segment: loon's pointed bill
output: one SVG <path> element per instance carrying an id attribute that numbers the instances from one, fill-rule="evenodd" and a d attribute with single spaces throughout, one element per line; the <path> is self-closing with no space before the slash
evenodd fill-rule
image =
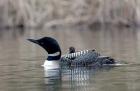
<path id="1" fill-rule="evenodd" d="M 38 44 L 38 41 L 33 39 L 27 39 L 28 41 Z"/>

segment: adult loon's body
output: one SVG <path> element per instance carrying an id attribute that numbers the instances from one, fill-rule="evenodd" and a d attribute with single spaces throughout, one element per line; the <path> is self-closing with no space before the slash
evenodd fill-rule
<path id="1" fill-rule="evenodd" d="M 30 41 L 39 45 L 45 49 L 48 53 L 48 56 L 43 65 L 45 69 L 53 69 L 60 68 L 60 63 L 70 66 L 99 66 L 106 65 L 115 64 L 116 62 L 113 58 L 104 56 L 102 56 L 94 50 L 87 50 L 83 51 L 75 52 L 75 49 L 71 47 L 70 50 L 69 54 L 63 55 L 61 55 L 61 50 L 59 45 L 57 41 L 54 39 L 50 37 L 44 37 L 42 38 L 37 40 L 31 39 L 27 39 Z"/>

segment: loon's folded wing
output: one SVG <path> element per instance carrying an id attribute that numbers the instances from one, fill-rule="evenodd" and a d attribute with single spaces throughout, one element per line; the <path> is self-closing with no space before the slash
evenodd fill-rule
<path id="1" fill-rule="evenodd" d="M 96 51 L 94 50 L 82 50 L 84 51 L 80 51 L 73 53 L 71 53 L 63 55 L 62 55 L 61 59 L 62 58 L 74 59 L 78 57 L 86 54 L 92 51 Z"/>
<path id="2" fill-rule="evenodd" d="M 97 60 L 96 59 L 101 55 L 95 51 L 91 51 L 81 56 L 79 56 L 73 60 L 72 59 L 72 63 L 70 64 L 75 65 L 90 65 L 92 63 L 96 63 Z"/>
<path id="3" fill-rule="evenodd" d="M 65 64 L 65 65 L 69 64 L 70 65 L 73 61 L 74 63 L 74 60 L 90 52 L 94 51 L 96 50 L 82 50 L 84 51 L 80 51 L 73 53 L 71 53 L 63 55 L 62 56 L 60 60 L 62 61 L 60 62 Z"/>
<path id="4" fill-rule="evenodd" d="M 65 63 L 66 65 L 79 66 L 95 66 L 96 65 L 101 66 L 105 64 L 115 64 L 115 60 L 113 58 L 106 56 L 102 56 L 97 52 L 94 50 L 95 51 L 91 50 L 87 50 L 89 51 L 82 51 L 78 52 L 65 55 L 63 55 L 61 59 L 62 63 Z"/>

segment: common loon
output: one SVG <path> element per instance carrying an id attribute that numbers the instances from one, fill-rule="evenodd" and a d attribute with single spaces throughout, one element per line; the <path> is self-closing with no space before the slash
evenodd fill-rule
<path id="1" fill-rule="evenodd" d="M 116 62 L 113 58 L 106 56 L 102 56 L 94 50 L 87 50 L 76 52 L 74 47 L 70 47 L 69 50 L 69 54 L 61 55 L 61 50 L 59 44 L 54 38 L 48 37 L 44 37 L 36 40 L 34 39 L 28 39 L 29 41 L 37 44 L 44 48 L 47 51 L 48 55 L 48 56 L 43 65 L 45 69 L 55 69 L 60 68 L 60 65 L 63 64 L 70 66 L 95 66 L 99 65 L 97 66 L 108 65 L 115 64 Z"/>

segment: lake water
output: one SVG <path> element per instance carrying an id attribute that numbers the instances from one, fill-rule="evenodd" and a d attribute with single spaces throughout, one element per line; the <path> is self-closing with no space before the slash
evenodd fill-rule
<path id="1" fill-rule="evenodd" d="M 140 91 L 140 29 L 128 28 L 105 27 L 93 29 L 89 29 L 85 27 L 72 27 L 74 28 L 68 27 L 63 28 L 58 27 L 53 29 L 41 29 L 43 30 L 35 29 L 29 29 L 25 30 L 11 29 L 7 30 L 3 29 L 0 30 L 0 91 Z M 36 38 L 34 39 L 40 38 L 45 36 L 50 36 L 56 38 L 60 44 L 63 54 L 67 53 L 70 46 L 74 46 L 78 50 L 90 49 L 94 49 L 103 55 L 111 56 L 116 59 L 128 63 L 128 65 L 110 68 L 97 69 L 89 68 L 64 68 L 57 72 L 53 72 L 53 76 L 48 77 L 44 77 L 44 71 L 41 66 L 46 58 L 47 53 L 40 47 L 26 40 L 26 39 L 31 38 Z"/>

